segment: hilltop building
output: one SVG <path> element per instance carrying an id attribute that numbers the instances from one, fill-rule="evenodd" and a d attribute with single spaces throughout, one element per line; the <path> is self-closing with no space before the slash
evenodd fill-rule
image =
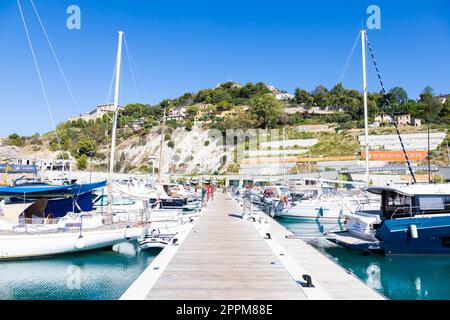
<path id="1" fill-rule="evenodd" d="M 403 115 L 398 115 L 397 118 L 397 124 L 400 126 L 404 126 L 408 125 L 420 127 L 422 124 L 421 119 L 411 117 L 411 115 L 409 114 L 405 114 Z M 382 115 L 378 115 L 374 118 L 376 126 L 388 124 L 393 124 L 393 120 L 391 115 L 385 114 L 380 114 Z"/>
<path id="2" fill-rule="evenodd" d="M 275 94 L 276 99 L 281 101 L 294 99 L 294 95 L 288 93 L 284 91 L 282 91 L 273 86 L 267 86 L 270 91 L 274 94 Z"/>
<path id="3" fill-rule="evenodd" d="M 69 121 L 75 121 L 80 119 L 85 121 L 94 120 L 95 120 L 102 117 L 106 114 L 115 111 L 115 107 L 114 104 L 104 104 L 106 105 L 101 105 L 97 106 L 94 110 L 91 111 L 77 116 L 73 116 L 69 118 Z M 120 106 L 117 107 L 120 109 L 124 109 L 124 107 Z"/>
<path id="4" fill-rule="evenodd" d="M 186 115 L 186 107 L 182 107 L 176 107 L 169 109 L 166 118 L 167 121 L 173 120 L 177 120 L 181 121 L 185 119 Z"/>

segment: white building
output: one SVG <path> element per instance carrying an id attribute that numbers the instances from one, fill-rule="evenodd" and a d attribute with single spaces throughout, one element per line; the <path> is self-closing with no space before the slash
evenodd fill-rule
<path id="1" fill-rule="evenodd" d="M 184 107 L 175 107 L 168 110 L 168 114 L 166 115 L 166 119 L 167 121 L 174 120 L 184 120 L 184 119 L 186 115 L 186 108 Z"/>
<path id="2" fill-rule="evenodd" d="M 380 114 L 382 115 L 378 115 L 374 118 L 375 122 L 378 122 L 380 124 L 389 124 L 393 123 L 392 118 L 390 115 L 384 114 Z"/>
<path id="3" fill-rule="evenodd" d="M 38 171 L 44 172 L 45 171 L 70 171 L 74 162 L 73 160 L 51 159 L 43 159 L 25 158 L 15 159 L 15 163 L 21 165 L 36 165 Z"/>
<path id="4" fill-rule="evenodd" d="M 281 93 L 276 93 L 275 97 L 276 97 L 277 100 L 290 100 L 294 99 L 294 95 L 287 93 L 279 92 Z"/>
<path id="5" fill-rule="evenodd" d="M 94 120 L 95 120 L 102 117 L 106 114 L 115 111 L 115 107 L 114 104 L 107 104 L 103 105 L 99 105 L 93 110 L 87 113 L 82 114 L 78 116 L 74 116 L 69 118 L 69 121 L 75 121 L 81 119 L 85 121 Z M 123 107 L 119 105 L 119 109 L 123 109 Z"/>
<path id="6" fill-rule="evenodd" d="M 395 135 L 369 135 L 369 146 L 371 150 L 380 150 L 393 151 L 402 150 L 401 144 L 400 144 L 398 136 L 394 134 Z M 404 145 L 407 150 L 427 150 L 428 146 L 428 134 L 426 133 L 405 134 L 401 134 Z M 435 132 L 430 134 L 430 150 L 436 150 L 440 144 L 445 140 L 446 134 L 445 132 Z M 365 136 L 361 135 L 359 138 L 360 145 L 363 147 L 365 146 Z"/>
<path id="7" fill-rule="evenodd" d="M 446 94 L 448 95 L 442 95 L 438 97 L 438 100 L 443 104 L 445 104 L 448 99 L 450 98 L 450 94 Z"/>

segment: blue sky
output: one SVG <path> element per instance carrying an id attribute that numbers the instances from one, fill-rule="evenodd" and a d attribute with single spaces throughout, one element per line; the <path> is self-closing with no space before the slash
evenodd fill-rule
<path id="1" fill-rule="evenodd" d="M 373 3 L 381 7 L 382 29 L 368 32 L 387 87 L 402 86 L 415 98 L 425 86 L 431 85 L 437 93 L 450 93 L 450 0 L 416 1 L 373 1 L 357 0 L 323 1 L 207 1 L 95 0 L 34 0 L 58 55 L 82 112 L 90 111 L 96 105 L 106 103 L 115 59 L 118 29 L 124 31 L 139 74 L 135 76 L 141 102 L 154 104 L 165 98 L 175 97 L 187 92 L 192 92 L 230 80 L 243 83 L 262 81 L 291 92 L 298 86 L 311 91 L 318 83 L 331 87 L 336 83 L 360 28 L 367 18 L 366 8 Z M 1 36 L 0 65 L 1 118 L 0 137 L 15 132 L 25 135 L 52 130 L 52 125 L 43 98 L 17 5 L 16 0 L 0 0 L 0 32 Z M 48 94 L 53 114 L 58 123 L 77 113 L 63 82 L 38 24 L 29 0 L 21 0 Z M 137 101 L 127 56 L 124 55 L 120 103 L 125 104 Z M 344 86 L 361 89 L 360 47 L 359 43 L 344 79 Z M 81 9 L 81 30 L 69 30 L 66 26 L 66 7 L 76 3 Z M 368 83 L 370 91 L 378 91 L 379 87 L 372 65 L 368 64 L 369 76 Z"/>

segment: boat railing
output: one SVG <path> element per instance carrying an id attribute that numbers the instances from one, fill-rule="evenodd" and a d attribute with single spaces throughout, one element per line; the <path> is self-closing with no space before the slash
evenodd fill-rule
<path id="1" fill-rule="evenodd" d="M 373 208 L 374 204 L 380 204 L 381 207 L 380 200 L 378 199 L 373 199 L 367 198 L 365 202 L 360 202 L 358 206 L 356 208 L 355 212 L 364 211 L 368 208 L 366 207 Z"/>
<path id="2" fill-rule="evenodd" d="M 419 216 L 424 217 L 425 215 L 434 214 L 450 214 L 450 204 L 443 206 L 443 209 L 439 208 L 430 208 L 424 209 L 420 206 L 409 206 L 397 207 L 394 211 L 390 217 L 390 220 L 393 220 L 397 218 L 411 217 Z"/>

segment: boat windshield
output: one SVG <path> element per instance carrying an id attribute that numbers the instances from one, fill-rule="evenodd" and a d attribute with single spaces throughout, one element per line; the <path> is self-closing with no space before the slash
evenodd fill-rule
<path id="1" fill-rule="evenodd" d="M 400 217 L 403 216 L 408 215 L 408 216 L 412 215 L 412 198 L 409 196 L 394 192 L 384 192 L 383 199 L 383 214 L 388 218 Z"/>

